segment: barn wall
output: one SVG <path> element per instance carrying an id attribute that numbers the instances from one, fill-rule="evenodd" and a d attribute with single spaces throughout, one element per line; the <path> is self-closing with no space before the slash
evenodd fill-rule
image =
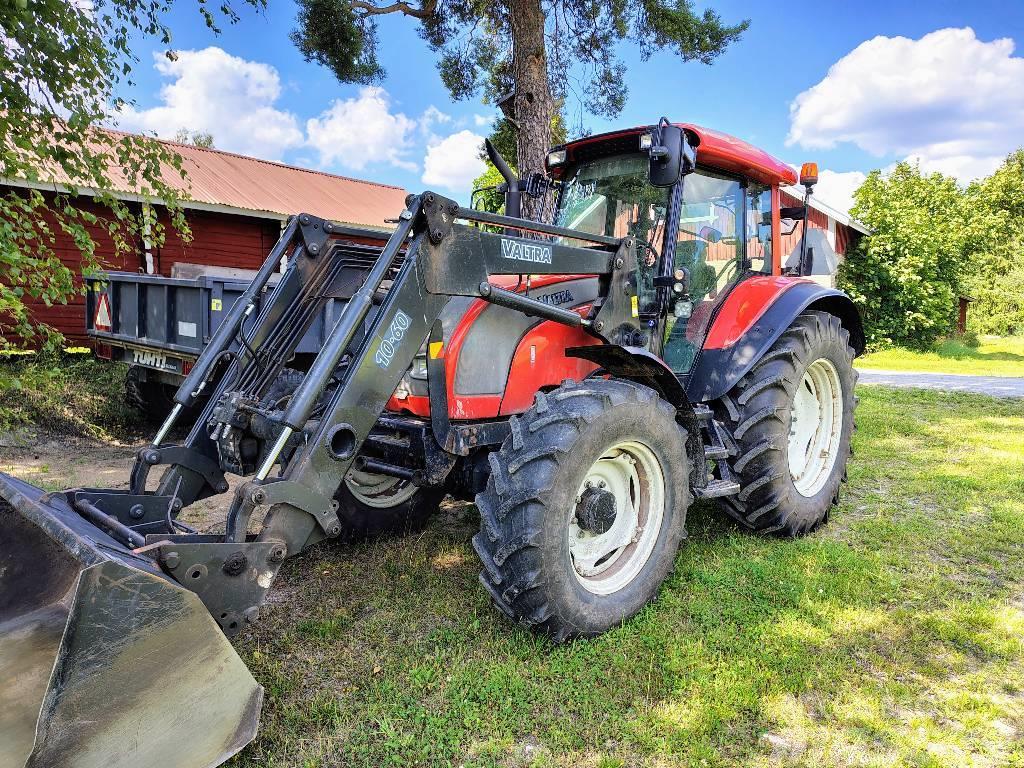
<path id="1" fill-rule="evenodd" d="M 85 342 L 85 296 L 77 294 L 70 297 L 67 304 L 48 306 L 42 301 L 25 301 L 34 322 L 47 324 L 64 333 L 72 344 L 81 344 Z M 133 271 L 139 268 L 138 256 L 135 252 L 117 255 L 114 243 L 104 227 L 97 224 L 86 226 L 96 246 L 96 254 L 99 261 L 109 269 Z M 82 254 L 71 237 L 60 229 L 52 215 L 44 214 L 44 220 L 56 239 L 52 248 L 63 264 L 69 268 L 75 276 L 76 285 L 81 287 Z M 81 209 L 100 217 L 109 216 L 109 210 L 87 198 L 82 198 L 75 204 Z"/>
<path id="2" fill-rule="evenodd" d="M 274 220 L 202 211 L 187 211 L 187 218 L 192 234 L 192 241 L 186 242 L 166 223 L 166 217 L 162 217 L 165 227 L 165 244 L 153 251 L 158 274 L 169 276 L 174 263 L 179 262 L 245 269 L 258 269 L 280 234 L 281 223 Z"/>
<path id="3" fill-rule="evenodd" d="M 254 270 L 258 269 L 280 236 L 281 222 L 271 219 L 217 212 L 190 210 L 185 213 L 193 238 L 186 243 L 171 226 L 165 213 L 158 214 L 165 229 L 165 243 L 161 246 L 151 248 L 156 273 L 170 277 L 174 263 L 178 262 Z M 85 333 L 85 295 L 73 295 L 66 305 L 47 306 L 41 301 L 27 303 L 35 321 L 48 324 L 63 333 L 71 345 L 82 345 L 89 342 Z M 113 241 L 101 226 L 90 226 L 89 231 L 97 245 L 97 254 L 103 267 L 112 271 L 146 272 L 145 248 L 141 240 L 132 239 L 134 246 L 131 252 L 116 255 Z M 48 223 L 56 238 L 54 249 L 61 260 L 76 275 L 76 283 L 81 287 L 82 257 L 72 238 L 57 227 L 51 217 Z M 99 216 L 109 215 L 109 210 L 84 197 L 75 202 L 79 207 Z M 382 234 L 381 239 L 357 237 L 346 238 L 360 243 L 381 245 L 387 236 Z"/>
<path id="4" fill-rule="evenodd" d="M 280 223 L 274 220 L 204 211 L 188 211 L 187 216 L 194 238 L 186 244 L 167 223 L 165 215 L 160 217 L 166 228 L 164 246 L 152 249 L 156 271 L 168 277 L 175 261 L 257 270 L 280 234 Z M 66 305 L 47 306 L 41 301 L 27 302 L 33 319 L 52 326 L 64 334 L 71 344 L 85 344 L 85 296 L 73 295 Z M 132 252 L 116 255 L 113 241 L 101 226 L 89 226 L 89 231 L 97 245 L 97 255 L 104 268 L 114 271 L 146 271 L 143 243 L 134 239 Z M 76 283 L 81 286 L 82 256 L 71 237 L 57 228 L 51 216 L 46 218 L 56 240 L 54 250 L 61 260 L 76 275 Z M 109 210 L 87 198 L 80 198 L 75 205 L 99 216 L 109 215 Z"/>
<path id="5" fill-rule="evenodd" d="M 854 242 L 861 237 L 861 233 L 829 217 L 825 212 L 811 208 L 808 213 L 810 226 L 830 233 L 829 240 L 833 249 L 841 259 Z M 798 224 L 792 233 L 781 237 L 781 249 L 783 264 L 789 255 L 799 248 L 802 235 L 803 224 Z M 781 206 L 793 206 L 802 205 L 802 200 L 782 190 L 781 195 Z M 834 285 L 835 280 L 833 275 L 831 280 L 827 281 L 830 285 Z"/>

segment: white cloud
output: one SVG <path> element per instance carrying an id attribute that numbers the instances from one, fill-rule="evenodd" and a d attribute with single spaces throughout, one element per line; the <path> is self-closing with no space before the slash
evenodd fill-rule
<path id="1" fill-rule="evenodd" d="M 791 105 L 791 124 L 787 143 L 811 149 L 829 149 L 847 141 L 879 157 L 896 155 L 919 160 L 923 169 L 953 174 L 965 181 L 991 172 L 1009 152 L 1021 145 L 1024 126 L 1024 58 L 1013 57 L 1014 43 L 1009 37 L 988 42 L 978 40 L 973 30 L 948 28 L 929 33 L 918 40 L 880 36 L 864 42 L 833 65 L 824 79 L 798 96 Z"/>
<path id="2" fill-rule="evenodd" d="M 486 164 L 478 157 L 485 138 L 468 130 L 462 130 L 436 142 L 427 147 L 422 182 L 430 186 L 437 186 L 459 192 L 468 192 L 474 179 L 483 172 Z"/>
<path id="3" fill-rule="evenodd" d="M 492 124 L 496 117 L 495 115 L 491 114 L 486 115 L 474 114 L 473 119 L 474 125 L 477 127 L 488 127 Z"/>
<path id="4" fill-rule="evenodd" d="M 421 116 L 419 120 L 419 126 L 422 134 L 434 139 L 433 129 L 435 125 L 446 125 L 451 124 L 452 120 L 451 116 L 443 112 L 431 104 Z"/>
<path id="5" fill-rule="evenodd" d="M 317 118 L 309 119 L 306 124 L 309 145 L 318 150 L 321 164 L 327 166 L 336 164 L 352 170 L 361 170 L 369 165 L 385 162 L 397 167 L 412 171 L 418 170 L 418 166 L 406 158 L 417 122 L 401 113 L 392 113 L 390 95 L 381 87 L 363 87 L 356 98 L 336 101 Z"/>
<path id="6" fill-rule="evenodd" d="M 863 184 L 867 177 L 865 173 L 859 171 L 843 172 L 837 172 L 829 170 L 822 170 L 819 175 L 819 180 L 814 189 L 814 197 L 834 208 L 847 214 L 854 203 L 853 193 Z"/>
<path id="7" fill-rule="evenodd" d="M 266 64 L 235 57 L 216 47 L 210 47 L 200 50 L 178 52 L 174 61 L 161 54 L 154 54 L 156 70 L 163 76 L 172 80 L 161 87 L 159 94 L 161 105 L 141 110 L 129 107 L 115 116 L 119 128 L 131 131 L 148 131 L 169 139 L 180 129 L 212 133 L 217 148 L 268 159 L 280 159 L 285 150 L 302 145 L 304 138 L 295 116 L 274 106 L 281 93 L 280 78 L 275 68 Z"/>

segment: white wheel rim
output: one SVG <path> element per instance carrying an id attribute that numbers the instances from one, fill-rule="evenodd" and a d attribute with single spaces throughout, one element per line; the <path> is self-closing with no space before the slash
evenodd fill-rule
<path id="1" fill-rule="evenodd" d="M 665 510 L 665 481 L 661 463 L 650 448 L 639 442 L 623 441 L 606 450 L 591 467 L 577 492 L 577 499 L 569 513 L 568 544 L 571 564 L 577 579 L 584 588 L 594 594 L 607 595 L 620 591 L 635 579 L 651 556 L 660 534 Z M 599 534 L 580 528 L 575 507 L 588 487 L 597 487 L 612 493 L 615 499 L 615 520 L 606 532 Z"/>
<path id="2" fill-rule="evenodd" d="M 418 487 L 409 481 L 391 476 L 355 470 L 351 469 L 345 479 L 346 486 L 352 495 L 360 502 L 367 506 L 380 509 L 392 508 L 409 500 L 416 494 Z"/>
<path id="3" fill-rule="evenodd" d="M 790 471 L 795 488 L 802 496 L 811 497 L 817 494 L 825 485 L 837 460 L 842 431 L 843 411 L 843 398 L 842 387 L 835 365 L 823 358 L 815 361 L 807 368 L 793 398 L 788 453 Z"/>

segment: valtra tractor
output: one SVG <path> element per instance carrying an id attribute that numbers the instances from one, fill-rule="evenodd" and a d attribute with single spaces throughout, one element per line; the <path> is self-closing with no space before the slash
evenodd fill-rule
<path id="1" fill-rule="evenodd" d="M 249 287 L 231 308 L 175 396 L 175 407 L 150 444 L 138 452 L 127 490 L 76 487 L 54 494 L 0 474 L 0 767 L 215 766 L 242 748 L 256 733 L 263 692 L 226 639 L 254 621 L 283 561 L 326 539 L 364 537 L 425 522 L 446 494 L 476 501 L 482 524 L 472 544 L 482 564 L 480 581 L 501 613 L 558 641 L 596 635 L 631 617 L 655 596 L 684 540 L 686 513 L 694 498 L 716 498 L 727 514 L 748 529 L 796 537 L 826 521 L 844 476 L 853 428 L 854 359 L 865 343 L 858 314 L 846 295 L 805 279 L 807 260 L 790 275 L 781 270 L 780 220 L 805 218 L 806 208 L 780 209 L 780 185 L 798 182 L 792 168 L 741 141 L 707 129 L 660 123 L 589 137 L 551 150 L 546 175 L 517 180 L 494 153 L 506 180 L 506 216 L 467 209 L 433 192 L 410 196 L 387 246 L 371 253 L 345 246 L 331 222 L 305 214 L 294 216 Z M 178 519 L 182 508 L 228 490 L 227 473 L 239 475 L 223 534 L 198 533 Z M 324 300 L 346 301 L 320 353 L 300 364 L 292 352 Z M 521 195 L 553 194 L 553 223 L 518 218 Z M 809 194 L 816 170 L 807 165 L 802 180 Z M 271 290 L 266 287 L 284 258 L 287 267 Z"/>

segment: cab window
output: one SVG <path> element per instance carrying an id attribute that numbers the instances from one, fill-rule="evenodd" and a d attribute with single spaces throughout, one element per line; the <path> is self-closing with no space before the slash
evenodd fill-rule
<path id="1" fill-rule="evenodd" d="M 747 268 L 755 272 L 770 273 L 772 269 L 772 235 L 771 190 L 769 186 L 751 183 L 747 188 L 746 230 L 746 244 Z"/>

